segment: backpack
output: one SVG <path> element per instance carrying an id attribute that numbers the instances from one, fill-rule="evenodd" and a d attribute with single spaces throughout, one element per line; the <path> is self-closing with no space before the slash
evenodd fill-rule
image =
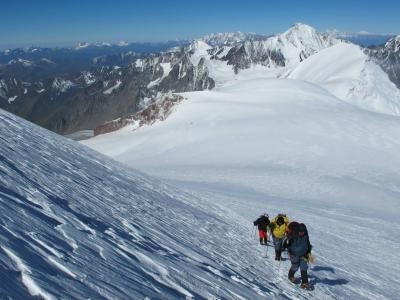
<path id="1" fill-rule="evenodd" d="M 297 227 L 297 230 L 295 230 L 295 233 L 297 237 L 299 237 L 308 236 L 308 232 L 305 224 L 303 223 L 299 223 Z"/>
<path id="2" fill-rule="evenodd" d="M 288 226 L 288 230 L 289 234 L 292 238 L 296 238 L 306 236 L 308 236 L 308 231 L 305 224 L 303 223 L 291 222 Z"/>

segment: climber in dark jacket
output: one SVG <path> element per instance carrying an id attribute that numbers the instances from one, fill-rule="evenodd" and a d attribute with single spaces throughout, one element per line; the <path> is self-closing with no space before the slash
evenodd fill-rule
<path id="1" fill-rule="evenodd" d="M 262 214 L 258 219 L 253 222 L 254 226 L 258 226 L 260 242 L 261 245 L 267 245 L 267 226 L 268 226 L 270 222 L 269 218 L 267 214 Z"/>
<path id="2" fill-rule="evenodd" d="M 295 283 L 296 281 L 294 275 L 296 271 L 300 268 L 301 274 L 301 288 L 310 289 L 311 287 L 308 280 L 308 276 L 307 272 L 308 266 L 308 262 L 311 252 L 312 247 L 309 240 L 308 232 L 306 226 L 302 223 L 295 222 L 291 222 L 288 226 L 286 232 L 286 237 L 282 247 L 289 249 L 288 250 L 291 263 L 291 267 L 288 274 L 288 278 L 291 282 Z"/>

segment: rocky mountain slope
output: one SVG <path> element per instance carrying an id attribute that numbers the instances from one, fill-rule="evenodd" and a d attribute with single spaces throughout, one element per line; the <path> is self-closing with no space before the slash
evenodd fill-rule
<path id="1" fill-rule="evenodd" d="M 140 110 L 160 92 L 199 90 L 208 89 L 214 86 L 213 80 L 208 77 L 208 71 L 204 64 L 204 60 L 200 60 L 196 65 L 192 64 L 189 53 L 183 49 L 177 49 L 173 51 L 151 55 L 146 58 L 135 58 L 134 62 L 124 66 L 111 66 L 105 65 L 93 68 L 89 71 L 83 71 L 33 82 L 27 82 L 22 79 L 12 78 L 4 78 L 0 80 L 0 107 L 24 117 L 44 127 L 60 133 L 66 133 L 93 128 L 105 122 Z"/>

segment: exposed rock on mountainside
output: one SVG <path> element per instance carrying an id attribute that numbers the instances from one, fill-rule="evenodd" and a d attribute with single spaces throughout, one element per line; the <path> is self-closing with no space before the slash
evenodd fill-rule
<path id="1" fill-rule="evenodd" d="M 263 40 L 247 41 L 230 49 L 226 56 L 220 58 L 226 60 L 229 64 L 234 66 L 235 71 L 248 68 L 253 64 L 259 64 L 270 67 L 283 66 L 293 66 L 320 50 L 331 46 L 339 42 L 339 40 L 320 34 L 313 28 L 304 24 L 297 23 L 287 31 L 280 35 L 267 38 Z"/>
<path id="2" fill-rule="evenodd" d="M 400 87 L 400 35 L 390 39 L 383 45 L 379 47 L 375 47 L 372 49 L 367 49 L 366 51 L 382 68 L 388 75 L 392 82 L 394 82 L 399 89 Z"/>
<path id="3" fill-rule="evenodd" d="M 179 50 L 167 52 L 141 59 L 136 59 L 134 63 L 124 66 L 103 66 L 63 77 L 58 77 L 31 83 L 15 79 L 1 79 L 0 84 L 0 97 L 7 101 L 0 101 L 0 107 L 24 117 L 51 130 L 64 134 L 84 129 L 92 129 L 107 121 L 126 116 L 144 108 L 151 103 L 158 93 L 193 91 L 213 88 L 215 83 L 209 76 L 209 72 L 203 60 L 195 64 L 191 61 L 188 48 Z"/>
<path id="4" fill-rule="evenodd" d="M 145 125 L 149 125 L 153 123 L 158 120 L 161 121 L 165 120 L 172 111 L 172 108 L 183 100 L 183 97 L 178 95 L 173 94 L 171 95 L 165 95 L 159 99 L 155 101 L 146 108 L 130 116 L 111 121 L 99 126 L 94 129 L 94 135 L 105 134 L 119 129 L 128 125 L 132 125 L 134 129 Z"/>

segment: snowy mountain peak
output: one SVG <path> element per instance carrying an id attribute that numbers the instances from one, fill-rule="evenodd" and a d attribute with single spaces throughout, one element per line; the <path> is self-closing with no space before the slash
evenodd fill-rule
<path id="1" fill-rule="evenodd" d="M 208 43 L 202 40 L 194 40 L 188 47 L 189 50 L 207 50 L 212 48 Z"/>
<path id="2" fill-rule="evenodd" d="M 323 48 L 330 45 L 335 43 L 334 39 L 330 37 L 326 37 L 316 31 L 316 29 L 308 25 L 300 23 L 296 23 L 290 28 L 285 32 L 278 37 L 282 41 L 288 41 L 296 47 L 301 48 L 305 47 L 318 49 Z"/>
<path id="3" fill-rule="evenodd" d="M 301 23 L 297 23 L 284 33 L 261 40 L 248 41 L 233 47 L 225 57 L 229 65 L 233 65 L 235 70 L 248 68 L 256 64 L 260 64 L 265 66 L 274 68 L 279 67 L 294 67 L 303 60 L 323 49 L 340 42 L 340 41 L 331 37 L 320 34 L 312 27 Z"/>
<path id="4" fill-rule="evenodd" d="M 317 33 L 316 29 L 309 25 L 302 23 L 295 23 L 294 25 L 287 30 L 284 34 L 292 32 L 293 33 L 297 32 L 300 33 L 308 32 Z"/>

